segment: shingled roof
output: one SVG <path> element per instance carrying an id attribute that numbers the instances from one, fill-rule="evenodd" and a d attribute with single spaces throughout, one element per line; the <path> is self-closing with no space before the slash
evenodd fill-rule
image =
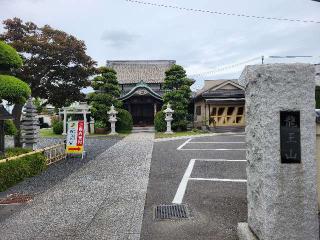
<path id="1" fill-rule="evenodd" d="M 130 61 L 107 61 L 107 66 L 113 68 L 117 73 L 117 79 L 120 84 L 127 84 L 138 83 L 142 81 L 146 83 L 160 83 L 164 82 L 165 75 L 165 71 L 169 69 L 172 65 L 176 63 L 174 60 L 132 60 Z"/>

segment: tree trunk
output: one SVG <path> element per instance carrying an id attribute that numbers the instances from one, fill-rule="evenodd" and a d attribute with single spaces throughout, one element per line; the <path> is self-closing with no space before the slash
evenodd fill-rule
<path id="1" fill-rule="evenodd" d="M 17 132 L 17 133 L 14 137 L 14 146 L 17 147 L 22 147 L 21 138 L 20 126 L 21 124 L 21 117 L 23 105 L 21 104 L 15 104 L 13 110 L 12 109 L 12 114 L 14 119 L 13 120 L 16 127 L 18 131 Z"/>

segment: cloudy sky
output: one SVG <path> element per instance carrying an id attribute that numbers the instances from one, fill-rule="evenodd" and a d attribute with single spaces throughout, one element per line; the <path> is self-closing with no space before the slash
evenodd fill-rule
<path id="1" fill-rule="evenodd" d="M 18 17 L 26 21 L 32 21 L 40 26 L 46 24 L 74 35 L 86 43 L 89 55 L 101 65 L 104 65 L 106 60 L 148 59 L 172 59 L 187 69 L 188 75 L 201 74 L 192 77 L 197 79 L 196 88 L 200 87 L 203 79 L 237 78 L 244 66 L 243 62 L 250 64 L 261 63 L 260 56 L 266 56 L 265 63 L 280 62 L 303 62 L 320 63 L 320 24 L 256 19 L 185 11 L 174 9 L 143 5 L 122 0 L 0 0 L 1 11 L 0 20 L 14 17 Z M 146 0 L 148 2 L 223 12 L 270 17 L 320 21 L 320 3 L 309 0 L 225 0 L 221 1 L 213 0 Z M 273 55 L 312 55 L 314 58 L 294 59 L 273 59 L 266 57 Z M 3 31 L 2 25 L 0 31 Z"/>

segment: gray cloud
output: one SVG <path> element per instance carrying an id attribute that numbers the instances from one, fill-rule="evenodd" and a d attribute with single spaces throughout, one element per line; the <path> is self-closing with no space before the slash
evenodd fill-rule
<path id="1" fill-rule="evenodd" d="M 173 59 L 187 69 L 188 74 L 208 72 L 218 67 L 242 62 L 255 57 L 274 55 L 314 55 L 319 56 L 319 47 L 320 37 L 319 24 L 305 24 L 293 22 L 273 21 L 189 12 L 171 9 L 132 4 L 125 1 L 105 0 L 95 0 L 93 5 L 89 0 L 1 0 L 1 12 L 0 21 L 16 16 L 26 20 L 30 20 L 40 25 L 47 24 L 72 34 L 85 42 L 88 48 L 88 54 L 102 65 L 108 60 L 117 59 Z M 290 0 L 277 0 L 261 1 L 243 0 L 239 1 L 233 0 L 216 1 L 208 0 L 148 0 L 150 1 L 186 7 L 261 16 L 313 20 L 319 20 L 320 4 L 312 1 Z M 208 76 L 207 79 L 228 78 L 238 78 L 244 66 L 240 67 Z M 305 62 L 320 62 L 320 57 L 312 59 L 266 59 L 265 63 L 298 61 Z M 198 79 L 198 86 L 201 86 L 203 79 Z M 249 64 L 257 64 L 262 61 L 258 60 Z M 106 30 L 101 34 L 101 29 Z"/>
<path id="2" fill-rule="evenodd" d="M 135 42 L 139 37 L 139 35 L 130 33 L 124 30 L 108 30 L 104 31 L 101 37 L 101 41 L 102 40 L 112 47 L 119 48 L 121 48 L 129 45 Z"/>

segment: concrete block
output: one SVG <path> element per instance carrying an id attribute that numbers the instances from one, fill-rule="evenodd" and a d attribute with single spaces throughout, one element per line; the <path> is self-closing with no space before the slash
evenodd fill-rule
<path id="1" fill-rule="evenodd" d="M 244 223 L 244 222 L 242 223 L 238 223 L 237 230 L 239 240 L 258 240 L 258 238 L 253 234 L 248 225 L 248 223 Z"/>
<path id="2" fill-rule="evenodd" d="M 315 147 L 315 74 L 314 66 L 309 64 L 269 64 L 261 65 L 247 66 L 240 79 L 245 88 L 246 100 L 246 130 L 247 152 L 247 172 L 248 180 L 247 184 L 248 212 L 248 224 L 257 237 L 262 240 L 306 240 L 319 239 L 317 208 Z M 301 164 L 281 164 L 280 145 L 280 111 L 300 111 Z"/>

